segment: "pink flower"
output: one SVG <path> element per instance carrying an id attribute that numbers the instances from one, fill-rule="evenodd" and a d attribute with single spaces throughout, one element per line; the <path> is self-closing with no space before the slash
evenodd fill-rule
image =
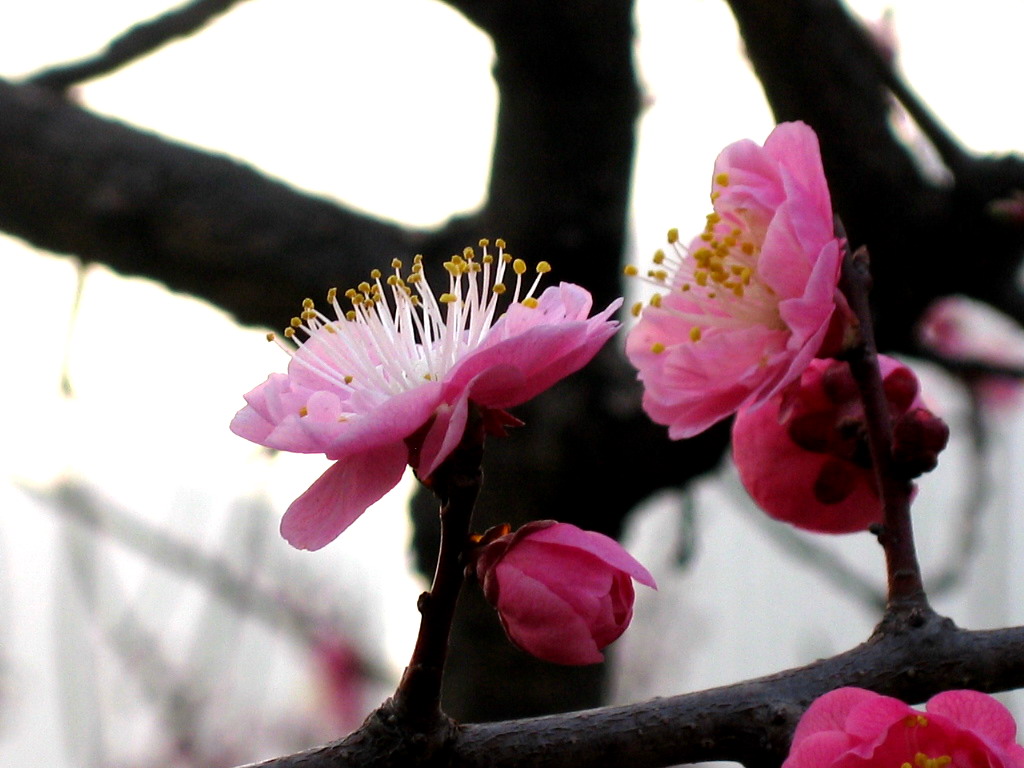
<path id="1" fill-rule="evenodd" d="M 855 687 L 847 687 L 830 692 L 816 700 L 804 714 L 795 731 L 790 752 L 782 768 L 961 768 L 1024 768 L 1024 749 L 1016 743 L 1016 724 L 1008 710 L 991 696 L 971 690 L 946 691 L 931 698 L 926 705 L 926 715 L 898 700 Z"/>
<path id="2" fill-rule="evenodd" d="M 941 298 L 929 306 L 921 320 L 918 330 L 919 339 L 923 346 L 953 360 L 1014 369 L 1024 369 L 1024 329 L 1010 317 L 985 303 L 960 295 Z M 979 375 L 970 380 L 986 404 L 997 407 L 1014 405 L 1020 400 L 1021 388 L 1020 379 L 991 375 Z"/>
<path id="3" fill-rule="evenodd" d="M 814 360 L 803 374 L 796 391 L 777 396 L 760 408 L 741 408 L 733 425 L 733 456 L 741 480 L 750 495 L 769 516 L 803 529 L 821 533 L 848 533 L 867 529 L 871 524 L 881 522 L 882 505 L 867 443 L 862 403 L 847 364 L 836 360 Z M 933 469 L 949 435 L 945 424 L 923 407 L 915 375 L 897 361 L 880 355 L 880 367 L 894 425 L 894 457 L 899 471 L 909 478 Z"/>
<path id="4" fill-rule="evenodd" d="M 647 276 L 668 293 L 656 294 L 628 338 L 626 350 L 644 385 L 644 408 L 654 421 L 667 425 L 673 440 L 696 435 L 740 408 L 762 404 L 797 379 L 819 351 L 833 315 L 841 260 L 840 241 L 834 236 L 833 215 L 816 136 L 809 126 L 797 122 L 779 124 L 761 147 L 748 140 L 729 145 L 715 163 L 712 198 L 714 209 L 703 232 L 686 248 L 679 243 L 675 229 L 669 233 L 670 252 L 659 251 Z"/>
<path id="5" fill-rule="evenodd" d="M 495 432 L 517 421 L 502 410 L 524 402 L 586 364 L 619 327 L 608 319 L 622 301 L 588 319 L 593 299 L 585 289 L 565 282 L 533 297 L 548 264 L 540 261 L 532 287 L 522 285 L 527 264 L 504 253 L 501 239 L 495 256 L 483 240 L 480 258 L 470 248 L 444 264 L 450 275 L 449 291 L 436 298 L 430 290 L 417 255 L 409 277 L 403 277 L 401 261 L 392 262 L 394 273 L 386 279 L 375 269 L 370 280 L 345 293 L 353 308 L 345 313 L 333 289 L 327 296 L 337 320 L 326 317 L 307 299 L 302 313 L 284 333 L 299 345 L 294 350 L 282 343 L 292 357 L 286 374 L 276 374 L 246 395 L 247 406 L 236 414 L 230 428 L 240 436 L 277 450 L 324 454 L 335 463 L 287 509 L 280 527 L 283 537 L 300 549 L 319 549 L 334 539 L 370 506 L 398 483 L 408 463 L 425 479 L 448 457 L 463 435 L 471 402 L 484 411 L 485 423 Z M 499 317 L 498 302 L 506 292 L 505 273 L 509 267 L 516 276 L 507 311 Z M 297 330 L 308 336 L 304 342 L 297 339 Z"/>
<path id="6" fill-rule="evenodd" d="M 611 538 L 568 524 L 538 520 L 483 546 L 476 559 L 476 571 L 487 600 L 496 608 L 508 636 L 518 647 L 543 660 L 568 665 L 592 664 L 604 660 L 601 650 L 619 637 L 629 624 L 633 613 L 634 591 L 631 579 L 656 589 L 654 580 L 648 571 Z"/>

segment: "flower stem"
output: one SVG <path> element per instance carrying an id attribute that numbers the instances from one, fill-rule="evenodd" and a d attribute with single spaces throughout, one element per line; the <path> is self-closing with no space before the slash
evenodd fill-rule
<path id="1" fill-rule="evenodd" d="M 858 323 L 859 339 L 844 355 L 860 390 L 864 408 L 870 452 L 883 503 L 883 523 L 875 532 L 885 554 L 888 583 L 887 613 L 930 610 L 915 549 L 910 510 L 914 484 L 895 473 L 892 454 L 893 434 L 892 421 L 880 371 L 868 297 L 871 284 L 868 253 L 863 246 L 851 255 L 847 247 L 843 262 L 840 287 Z"/>
<path id="2" fill-rule="evenodd" d="M 448 649 L 449 637 L 457 600 L 463 581 L 463 553 L 468 541 L 473 508 L 482 480 L 481 464 L 484 438 L 483 420 L 479 410 L 470 403 L 470 413 L 462 439 L 449 458 L 425 481 L 440 501 L 441 542 L 431 590 L 422 594 L 418 602 L 421 620 L 417 641 L 394 698 L 396 713 L 414 729 L 429 731 L 444 717 L 440 707 L 441 685 Z"/>

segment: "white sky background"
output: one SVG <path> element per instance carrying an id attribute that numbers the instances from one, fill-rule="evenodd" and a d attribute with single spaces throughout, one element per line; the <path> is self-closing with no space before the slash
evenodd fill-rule
<path id="1" fill-rule="evenodd" d="M 223 510 L 237 497 L 265 493 L 280 511 L 328 465 L 321 457 L 283 455 L 271 461 L 226 429 L 244 394 L 287 360 L 258 330 L 241 330 L 219 311 L 151 284 L 90 269 L 78 317 L 70 328 L 69 369 L 76 397 L 62 399 L 59 386 L 76 278 L 72 263 L 0 238 L 0 317 L 9 337 L 9 354 L 0 396 L 8 405 L 0 448 L 0 638 L 8 665 L 0 726 L 0 765 L 70 765 L 51 736 L 56 729 L 51 613 L 67 595 L 53 593 L 57 527 L 53 516 L 19 490 L 17 484 L 43 485 L 62 476 L 86 478 L 120 504 L 214 549 L 230 535 Z M 243 4 L 205 31 L 81 90 L 81 100 L 94 109 L 185 142 L 230 154 L 296 186 L 382 216 L 426 226 L 478 205 L 484 194 L 496 105 L 489 41 L 443 4 L 426 0 L 257 0 Z M 641 122 L 632 223 L 638 254 L 653 253 L 669 226 L 695 230 L 703 225 L 712 162 L 723 145 L 742 137 L 762 140 L 773 125 L 759 86 L 740 54 L 734 24 L 721 0 L 638 0 L 639 66 L 651 103 Z M 679 646 L 665 649 L 674 678 L 649 665 L 624 694 L 668 693 L 736 679 L 846 647 L 864 637 L 872 619 L 860 616 L 846 635 L 797 631 L 806 643 L 781 655 L 763 651 L 786 640 L 783 603 L 808 622 L 840 626 L 849 603 L 827 597 L 833 607 L 807 617 L 805 589 L 820 589 L 806 569 L 733 556 L 763 538 L 733 513 L 705 514 L 706 558 L 682 580 L 667 576 L 657 599 L 641 606 Z M 1009 0 L 975 0 L 968 15 L 960 3 L 911 0 L 893 5 L 903 67 L 912 86 L 971 149 L 999 152 L 1024 147 L 1024 108 L 1007 84 L 1013 83 L 1024 7 Z M 417 585 L 404 575 L 406 520 L 395 504 L 384 502 L 321 553 L 291 553 L 277 537 L 270 540 L 277 560 L 290 558 L 382 598 L 383 608 L 360 607 L 386 628 L 384 647 L 399 666 L 412 645 Z M 0 11 L 0 76 L 11 77 L 92 53 L 125 27 L 166 10 L 168 0 L 38 0 Z M 867 536 L 834 540 L 833 546 L 877 572 L 880 562 Z M 129 587 L 143 583 L 144 563 L 127 557 L 118 564 Z M 853 2 L 866 18 L 880 17 L 884 2 Z M 1001 541 L 1019 541 L 1020 527 L 1004 516 Z M 729 506 L 709 487 L 700 493 L 710 511 Z M 720 592 L 743 595 L 734 613 L 722 612 Z M 300 684 L 283 676 L 279 694 L 301 698 Z M 1020 475 L 1020 440 L 1002 451 Z M 640 532 L 638 543 L 656 561 L 660 554 Z M 681 601 L 676 620 L 665 619 L 669 599 Z M 1016 607 L 994 621 L 1024 621 Z M 170 612 L 167 621 L 186 626 L 189 618 Z M 557 270 L 557 253 L 525 255 L 550 260 Z M 766 581 L 763 570 L 781 573 L 777 582 Z M 957 614 L 964 625 L 985 620 Z M 670 657 L 688 649 L 687 663 Z"/>

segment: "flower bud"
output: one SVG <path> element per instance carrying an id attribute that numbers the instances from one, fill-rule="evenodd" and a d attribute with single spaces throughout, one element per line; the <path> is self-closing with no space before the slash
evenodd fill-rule
<path id="1" fill-rule="evenodd" d="M 475 569 L 487 600 L 496 608 L 509 639 L 521 649 L 543 660 L 568 665 L 592 664 L 604 660 L 601 650 L 622 635 L 632 618 L 634 597 L 632 579 L 656 589 L 654 580 L 648 571 L 611 538 L 567 524 L 548 520 L 530 523 L 513 533 L 491 540 L 485 535 L 482 540 L 485 544 L 475 552 Z"/>

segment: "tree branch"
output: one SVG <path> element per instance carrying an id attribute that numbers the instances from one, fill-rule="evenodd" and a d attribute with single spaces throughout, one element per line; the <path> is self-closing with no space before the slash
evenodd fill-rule
<path id="1" fill-rule="evenodd" d="M 335 204 L 295 190 L 229 158 L 199 151 L 94 115 L 39 87 L 12 85 L 0 79 L 0 228 L 38 247 L 98 262 L 119 272 L 158 280 L 170 288 L 205 298 L 245 323 L 275 327 L 285 324 L 305 296 L 318 296 L 332 285 L 355 285 L 373 268 L 395 256 L 406 256 L 429 244 L 426 234 L 349 211 Z"/>
<path id="2" fill-rule="evenodd" d="M 149 21 L 137 24 L 110 42 L 104 51 L 82 61 L 50 68 L 28 78 L 27 82 L 53 91 L 64 92 L 72 86 L 110 73 L 152 52 L 177 38 L 187 37 L 200 29 L 214 18 L 226 12 L 244 0 L 195 0 Z"/>
<path id="3" fill-rule="evenodd" d="M 448 765 L 464 768 L 603 768 L 609 765 L 628 765 L 634 768 L 656 768 L 682 763 L 726 760 L 767 768 L 779 765 L 787 754 L 791 734 L 801 714 L 817 696 L 845 685 L 855 685 L 915 703 L 953 685 L 992 693 L 1024 686 L 1024 627 L 982 631 L 960 630 L 947 619 L 931 615 L 914 619 L 894 618 L 880 627 L 868 642 L 835 657 L 758 679 L 691 694 L 655 699 L 643 703 L 513 721 L 459 726 L 448 744 L 430 751 L 430 762 L 394 729 L 387 705 L 371 716 L 362 728 L 343 740 L 313 750 L 260 763 L 260 768 L 320 768 Z"/>

